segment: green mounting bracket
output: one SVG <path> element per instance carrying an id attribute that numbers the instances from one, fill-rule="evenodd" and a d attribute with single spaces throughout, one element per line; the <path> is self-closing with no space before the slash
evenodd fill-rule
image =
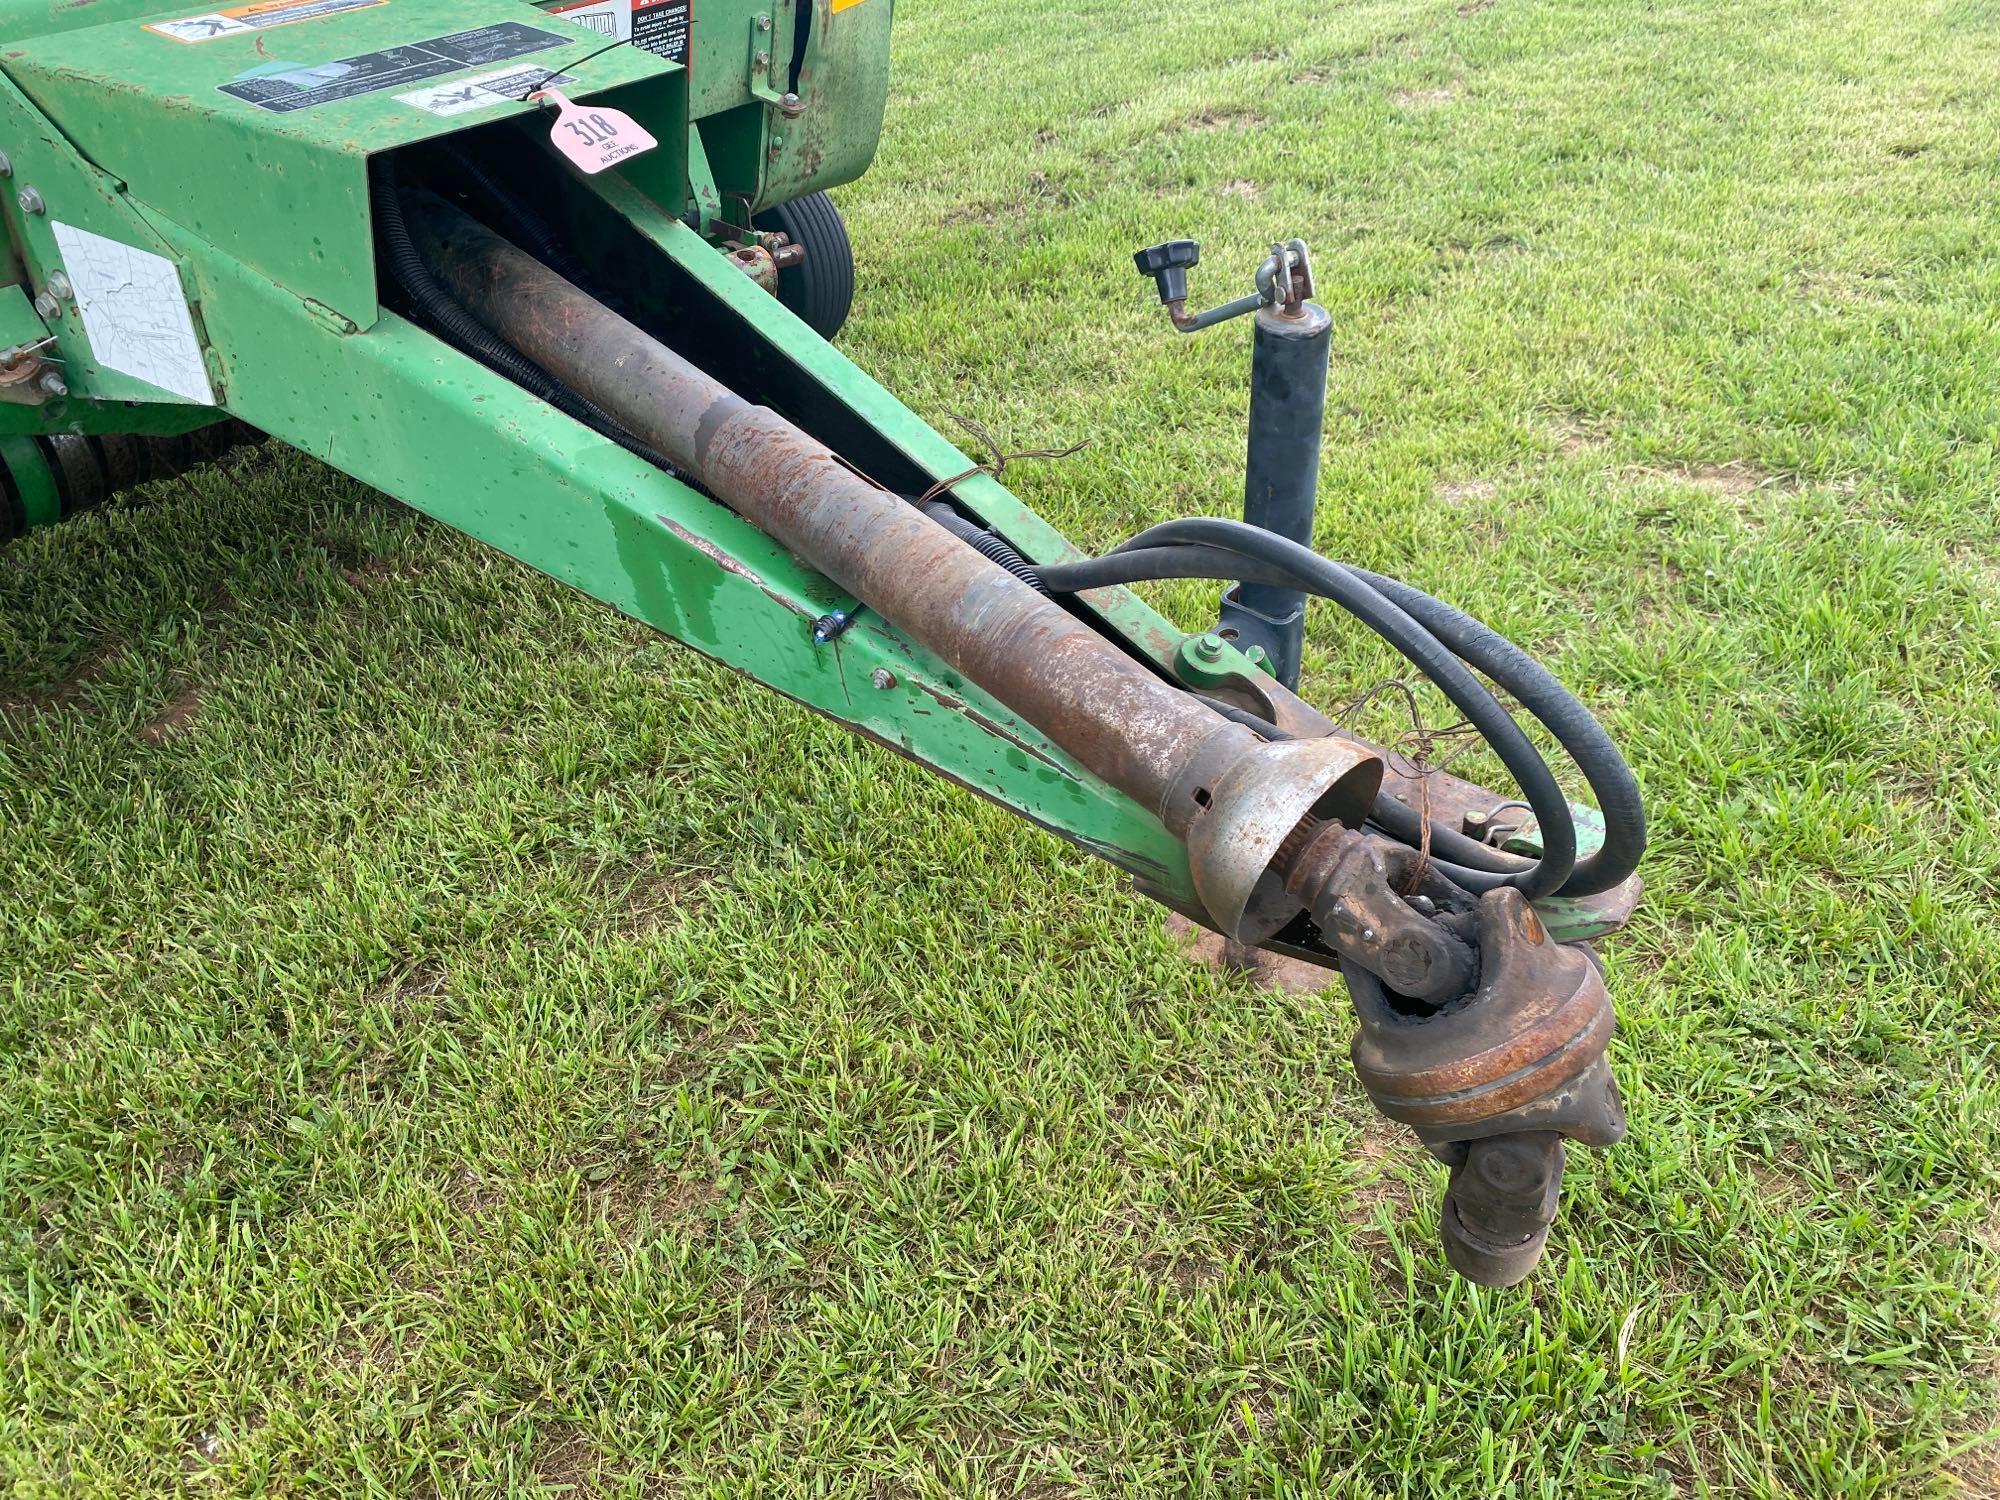
<path id="1" fill-rule="evenodd" d="M 760 10 L 751 20 L 749 28 L 749 55 L 748 88 L 754 98 L 774 107 L 781 106 L 783 96 L 771 81 L 776 62 L 777 35 L 773 16 L 769 10 Z"/>
<path id="2" fill-rule="evenodd" d="M 1174 668 L 1177 677 L 1191 686 L 1215 688 L 1241 684 L 1257 691 L 1257 676 L 1270 678 L 1268 659 L 1261 647 L 1253 647 L 1247 652 L 1239 650 L 1221 634 L 1212 631 L 1185 636 L 1175 653 Z"/>

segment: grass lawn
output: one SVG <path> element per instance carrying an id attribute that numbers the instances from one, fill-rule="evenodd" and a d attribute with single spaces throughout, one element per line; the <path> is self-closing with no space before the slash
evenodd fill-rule
<path id="1" fill-rule="evenodd" d="M 880 164 L 842 194 L 862 268 L 847 350 L 927 416 L 976 415 L 1018 448 L 1091 437 L 1086 452 L 1009 480 L 1086 545 L 1236 501 L 1248 331 L 1173 336 L 1128 252 L 1176 234 L 1202 239 L 1197 299 L 1232 296 L 1273 236 L 1307 236 L 1336 325 L 1320 546 L 1454 599 L 1547 657 L 1631 751 L 1656 819 L 1642 915 L 1608 950 L 1632 1139 L 1577 1157 L 1551 1254 L 1530 1284 L 1494 1294 L 1451 1279 L 1435 1243 L 1439 1167 L 1371 1114 L 1348 1070 L 1345 996 L 1272 994 L 1190 965 L 1110 869 L 303 457 L 263 452 L 16 545 L 0 566 L 0 1471 L 19 1496 L 1837 1495 L 2000 1494 L 1994 1389 L 2000 1133 L 2000 199 L 2000 15 L 1973 0 L 1371 1 L 1312 8 L 907 0 Z M 1331 609 L 1313 616 L 1309 692 L 1330 707 L 1390 664 Z M 1189 627 L 1213 610 L 1211 585 L 1151 592 Z"/>

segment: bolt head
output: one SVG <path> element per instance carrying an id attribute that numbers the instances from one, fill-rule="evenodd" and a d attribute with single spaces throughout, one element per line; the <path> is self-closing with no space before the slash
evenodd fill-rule
<path id="1" fill-rule="evenodd" d="M 35 187 L 29 185 L 23 187 L 17 194 L 17 203 L 22 212 L 30 214 L 38 214 L 44 212 L 46 205 L 42 195 Z"/>
<path id="2" fill-rule="evenodd" d="M 1194 643 L 1194 652 L 1200 658 L 1206 661 L 1214 661 L 1221 658 L 1224 648 L 1224 642 L 1219 635 L 1212 633 L 1201 635 Z"/>
<path id="3" fill-rule="evenodd" d="M 39 388 L 49 396 L 58 397 L 67 395 L 67 386 L 61 375 L 56 370 L 48 370 L 41 375 L 37 383 Z"/>
<path id="4" fill-rule="evenodd" d="M 772 25 L 771 17 L 767 14 L 759 14 L 755 19 L 756 29 L 760 32 L 770 32 Z"/>
<path id="5" fill-rule="evenodd" d="M 62 301 L 72 300 L 74 294 L 73 285 L 65 272 L 56 268 L 49 273 L 46 284 L 50 294 Z"/>
<path id="6" fill-rule="evenodd" d="M 753 67 L 758 70 L 768 70 L 771 60 L 769 52 L 761 50 L 754 54 Z"/>
<path id="7" fill-rule="evenodd" d="M 36 295 L 33 302 L 34 311 L 44 320 L 50 320 L 60 315 L 62 305 L 49 291 L 45 290 Z"/>
<path id="8" fill-rule="evenodd" d="M 8 153 L 0 150 L 0 178 L 11 177 L 13 169 L 11 159 Z"/>
<path id="9" fill-rule="evenodd" d="M 871 681 L 874 687 L 880 690 L 886 690 L 895 686 L 896 680 L 894 674 L 885 668 L 876 668 L 871 675 Z"/>

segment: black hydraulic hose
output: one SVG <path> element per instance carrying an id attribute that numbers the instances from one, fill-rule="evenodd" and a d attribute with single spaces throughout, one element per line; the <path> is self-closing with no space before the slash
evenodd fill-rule
<path id="1" fill-rule="evenodd" d="M 1200 578 L 1261 583 L 1316 592 L 1311 581 L 1302 579 L 1296 571 L 1217 547 L 1180 544 L 1114 552 L 1098 558 L 1041 567 L 1038 572 L 1053 592 L 1060 594 L 1143 581 Z M 1492 873 L 1506 874 L 1531 869 L 1532 861 L 1495 849 L 1437 822 L 1431 826 L 1431 850 L 1442 861 Z M 1393 837 L 1417 847 L 1423 839 L 1422 816 L 1413 808 L 1383 793 L 1372 812 L 1373 820 Z M 1248 715 L 1238 719 L 1269 738 L 1282 734 L 1274 726 Z"/>
<path id="2" fill-rule="evenodd" d="M 1182 544 L 1116 552 L 1094 559 L 1041 567 L 1040 573 L 1053 592 L 1060 594 L 1100 587 L 1152 580 L 1199 578 L 1255 582 L 1316 592 L 1310 580 L 1304 580 L 1294 571 L 1220 548 Z M 1435 821 L 1429 830 L 1432 853 L 1444 863 L 1499 875 L 1532 869 L 1532 861 L 1496 849 Z M 1423 843 L 1423 819 L 1417 810 L 1385 793 L 1378 798 L 1370 817 L 1388 834 L 1415 847 Z M 1275 725 L 1240 712 L 1229 716 L 1269 738 L 1284 737 Z"/>
<path id="3" fill-rule="evenodd" d="M 1300 586 L 1296 572 L 1226 548 L 1191 544 L 1174 544 L 1114 551 L 1096 558 L 1039 566 L 1037 574 L 1053 593 L 1073 593 L 1100 587 L 1144 581 L 1193 578 L 1214 578 L 1292 588 Z"/>
<path id="4" fill-rule="evenodd" d="M 1433 840 L 1434 860 L 1441 872 L 1466 889 L 1480 891 L 1511 885 L 1529 899 L 1553 894 L 1567 881 L 1575 862 L 1575 826 L 1568 805 L 1545 761 L 1499 702 L 1448 649 L 1404 611 L 1336 563 L 1262 529 L 1212 518 L 1193 518 L 1154 527 L 1114 549 L 1110 557 L 1182 542 L 1246 553 L 1295 572 L 1303 586 L 1342 605 L 1393 646 L 1442 690 L 1499 756 L 1522 789 L 1543 831 L 1544 857 L 1526 868 L 1502 873 L 1446 860 Z M 1279 545 L 1276 549 L 1263 549 L 1255 539 Z"/>
<path id="5" fill-rule="evenodd" d="M 1042 581 L 1036 568 L 999 536 L 978 526 L 945 501 L 934 501 L 922 507 L 925 514 L 989 559 L 1044 595 L 1052 592 Z"/>
<path id="6" fill-rule="evenodd" d="M 686 477 L 662 455 L 620 428 L 603 410 L 571 391 L 472 317 L 436 280 L 411 241 L 404 218 L 393 159 L 379 156 L 374 164 L 378 186 L 376 212 L 387 261 L 394 278 L 420 316 L 453 345 L 542 400 L 649 463 L 684 481 Z"/>
<path id="7" fill-rule="evenodd" d="M 1617 865 L 1636 858 L 1631 825 L 1614 796 L 1618 778 L 1630 775 L 1600 730 L 1596 731 L 1618 774 L 1612 774 L 1587 738 L 1572 731 L 1564 742 L 1595 788 L 1615 790 L 1607 810 L 1607 859 L 1576 867 L 1574 819 L 1548 767 L 1511 718 L 1435 633 L 1357 573 L 1257 527 L 1213 518 L 1193 518 L 1148 529 L 1101 559 L 1039 569 L 1044 582 L 1058 592 L 1144 578 L 1206 576 L 1277 583 L 1333 598 L 1378 632 L 1439 685 L 1499 754 L 1524 791 L 1543 833 L 1544 858 L 1528 865 L 1437 824 L 1431 827 L 1431 848 L 1444 873 L 1467 889 L 1482 890 L 1510 884 L 1530 896 L 1603 890 L 1626 877 Z M 1477 642 L 1478 664 L 1494 663 L 1510 688 L 1517 683 L 1548 712 L 1537 717 L 1566 719 L 1545 689 L 1554 679 L 1534 680 L 1484 642 Z M 1393 836 L 1417 844 L 1425 833 L 1419 813 L 1385 796 L 1378 801 L 1375 817 Z M 1450 625 L 1455 639 L 1473 640 L 1468 616 Z M 1555 692 L 1587 720 L 1587 712 L 1555 684 Z M 1614 808 L 1619 814 L 1618 838 L 1610 836 Z M 1574 731 L 1574 724 L 1549 726 Z"/>
<path id="8" fill-rule="evenodd" d="M 1577 866 L 1558 894 L 1575 897 L 1599 893 L 1618 886 L 1635 872 L 1647 841 L 1643 796 L 1629 765 L 1593 715 L 1534 658 L 1479 620 L 1399 580 L 1358 568 L 1350 569 L 1404 609 L 1458 655 L 1512 693 L 1526 711 L 1547 728 L 1582 773 L 1596 799 L 1604 821 L 1604 842 Z M 1466 839 L 1473 848 L 1486 847 Z"/>
<path id="9" fill-rule="evenodd" d="M 1476 619 L 1401 581 L 1324 559 L 1297 544 L 1240 522 L 1203 517 L 1153 527 L 1111 554 L 1189 533 L 1226 547 L 1236 540 L 1245 552 L 1292 573 L 1291 585 L 1321 593 L 1315 581 L 1324 568 L 1344 571 L 1392 602 L 1463 660 L 1480 669 L 1515 695 L 1523 707 L 1550 731 L 1578 767 L 1599 803 L 1605 826 L 1603 844 L 1573 869 L 1556 894 L 1573 897 L 1595 894 L 1619 885 L 1635 871 L 1646 842 L 1643 797 L 1626 761 L 1587 709 L 1532 657 Z M 1446 861 L 1510 875 L 1525 867 L 1518 861 L 1452 829 L 1432 827 L 1432 852 Z M 1419 815 L 1406 805 L 1383 798 L 1376 817 L 1395 836 L 1414 842 L 1423 834 Z"/>
<path id="10" fill-rule="evenodd" d="M 1513 692 L 1555 736 L 1583 772 L 1604 812 L 1605 834 L 1601 847 L 1575 869 L 1559 893 L 1570 896 L 1591 894 L 1617 886 L 1634 871 L 1645 843 L 1643 800 L 1628 765 L 1591 715 L 1538 663 L 1482 623 L 1408 585 L 1358 569 L 1345 570 L 1391 599 L 1459 655 Z M 1186 576 L 1238 577 L 1321 592 L 1314 577 L 1303 577 L 1286 549 L 1295 546 L 1239 522 L 1208 522 L 1203 534 L 1214 539 L 1220 526 L 1262 556 L 1235 555 L 1225 547 L 1187 544 L 1153 545 L 1176 524 L 1151 530 L 1103 559 L 1042 570 L 1051 586 L 1059 590 L 1153 577 Z M 1513 873 L 1530 867 L 1524 862 L 1443 826 L 1432 826 L 1432 852 L 1445 860 L 1492 872 Z M 1377 821 L 1395 836 L 1416 843 L 1424 830 L 1419 815 L 1406 805 L 1384 797 L 1376 809 Z"/>

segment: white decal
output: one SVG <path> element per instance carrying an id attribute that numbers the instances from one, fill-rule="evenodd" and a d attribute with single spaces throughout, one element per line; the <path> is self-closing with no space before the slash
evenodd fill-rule
<path id="1" fill-rule="evenodd" d="M 215 400 L 176 265 L 165 257 L 56 221 L 52 226 L 64 269 L 70 279 L 92 354 L 99 365 L 133 376 L 190 402 L 213 406 Z"/>
<path id="2" fill-rule="evenodd" d="M 510 69 L 396 95 L 399 101 L 439 116 L 451 116 L 494 106 L 504 102 L 524 100 L 534 90 L 574 82 L 569 76 L 538 67 Z"/>
<path id="3" fill-rule="evenodd" d="M 148 29 L 184 42 L 199 42 L 234 33 L 252 31 L 258 28 L 221 14 L 206 15 L 154 23 Z"/>

